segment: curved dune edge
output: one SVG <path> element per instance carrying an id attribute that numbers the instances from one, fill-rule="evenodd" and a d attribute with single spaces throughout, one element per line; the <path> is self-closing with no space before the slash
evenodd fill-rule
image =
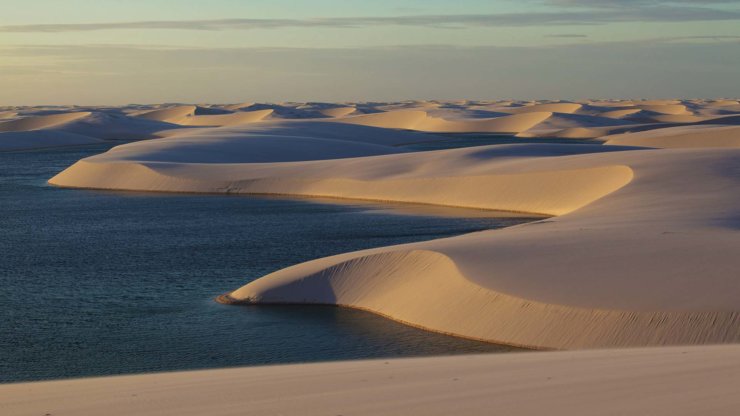
<path id="1" fill-rule="evenodd" d="M 589 309 L 542 303 L 512 296 L 481 287 L 467 279 L 447 255 L 427 250 L 400 250 L 359 256 L 346 260 L 344 255 L 314 261 L 275 272 L 218 298 L 221 303 L 240 304 L 331 304 L 365 310 L 408 325 L 435 332 L 476 340 L 535 349 L 573 349 L 589 347 L 737 342 L 740 338 L 740 314 L 733 312 L 641 312 Z"/>
<path id="2" fill-rule="evenodd" d="M 547 215 L 562 215 L 582 207 L 624 186 L 631 180 L 633 173 L 629 167 L 620 165 L 564 170 L 509 174 L 451 177 L 396 179 L 369 181 L 345 178 L 306 179 L 298 178 L 262 178 L 226 180 L 202 180 L 166 172 L 172 167 L 182 169 L 184 164 L 197 168 L 196 164 L 143 163 L 133 162 L 97 163 L 81 160 L 48 181 L 50 185 L 79 188 L 159 192 L 212 193 L 278 195 L 349 199 L 369 201 L 423 204 Z"/>

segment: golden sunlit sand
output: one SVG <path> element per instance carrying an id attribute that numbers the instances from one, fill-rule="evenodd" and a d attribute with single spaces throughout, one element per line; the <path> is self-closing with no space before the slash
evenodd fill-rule
<path id="1" fill-rule="evenodd" d="M 635 349 L 518 353 L 306 364 L 183 372 L 0 385 L 3 414 L 22 416 L 43 415 L 139 415 L 143 416 L 234 415 L 413 415 L 426 416 L 507 414 L 518 415 L 590 416 L 596 414 L 646 414 L 658 416 L 701 415 L 733 415 L 740 404 L 736 386 L 740 381 L 740 349 L 735 346 L 702 346 Z"/>

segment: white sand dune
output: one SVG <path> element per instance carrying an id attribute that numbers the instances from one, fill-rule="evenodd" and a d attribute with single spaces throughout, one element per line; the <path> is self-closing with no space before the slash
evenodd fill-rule
<path id="1" fill-rule="evenodd" d="M 516 107 L 512 108 L 512 112 L 519 114 L 521 113 L 534 112 L 566 113 L 574 113 L 582 108 L 582 104 L 576 103 L 546 103 L 544 104 L 536 104 L 529 106 L 520 107 Z"/>
<path id="2" fill-rule="evenodd" d="M 228 112 L 218 111 L 198 111 L 199 108 L 203 110 L 202 107 L 187 105 L 149 111 L 147 111 L 134 115 L 137 117 L 150 120 L 160 121 L 187 126 L 226 126 L 260 121 L 271 114 L 274 110 L 270 109 L 251 111 Z"/>
<path id="3" fill-rule="evenodd" d="M 669 115 L 685 115 L 691 113 L 687 111 L 687 107 L 682 104 L 642 104 L 636 106 L 643 110 L 652 112 L 657 113 Z"/>
<path id="4" fill-rule="evenodd" d="M 427 118 L 426 112 L 418 110 L 397 110 L 378 113 L 351 116 L 338 119 L 343 123 L 385 128 L 396 129 L 415 130 L 417 126 Z"/>
<path id="5" fill-rule="evenodd" d="M 357 109 L 354 107 L 336 107 L 334 108 L 330 108 L 319 110 L 324 115 L 330 117 L 344 117 L 356 112 Z"/>
<path id="6" fill-rule="evenodd" d="M 529 129 L 550 117 L 553 113 L 545 112 L 531 112 L 487 119 L 463 119 L 451 120 L 434 117 L 430 117 L 425 111 L 415 110 L 399 110 L 380 113 L 353 116 L 337 119 L 337 122 L 387 128 L 413 130 L 440 133 L 472 133 L 476 132 L 499 133 L 518 133 Z"/>
<path id="7" fill-rule="evenodd" d="M 157 121 L 161 121 L 175 124 L 179 124 L 189 117 L 194 116 L 195 112 L 196 106 L 192 105 L 187 105 L 183 106 L 179 106 L 142 112 L 134 115 L 140 118 Z"/>
<path id="8" fill-rule="evenodd" d="M 693 125 L 689 126 L 673 127 L 651 130 L 634 133 L 629 133 L 607 136 L 605 144 L 614 145 L 639 146 L 658 148 L 686 148 L 721 147 L 740 148 L 740 126 Z"/>
<path id="9" fill-rule="evenodd" d="M 736 413 L 740 403 L 737 387 L 740 381 L 740 348 L 736 346 L 703 346 L 610 350 L 518 353 L 342 362 L 212 370 L 0 385 L 1 409 L 4 416 L 67 415 L 83 416 L 102 415 L 176 416 L 201 415 L 217 416 L 236 415 L 396 415 L 400 416 L 471 415 L 549 415 L 560 416 L 631 415 L 677 416 L 686 415 L 731 415 Z"/>
<path id="10" fill-rule="evenodd" d="M 225 114 L 199 115 L 189 116 L 180 120 L 177 124 L 189 126 L 228 126 L 255 122 L 263 120 L 274 112 L 270 109 L 264 110 L 248 111 Z"/>
<path id="11" fill-rule="evenodd" d="M 90 116 L 91 112 L 73 112 L 59 114 L 36 116 L 26 117 L 15 120 L 0 122 L 0 132 L 14 132 L 35 130 L 44 129 L 65 124 Z"/>
<path id="12" fill-rule="evenodd" d="M 239 103 L 227 105 L 223 106 L 224 109 L 231 111 L 236 111 L 240 110 L 244 108 L 248 108 L 256 103 L 250 102 L 242 102 L 244 103 Z"/>
<path id="13" fill-rule="evenodd" d="M 108 152 L 99 156 L 99 160 L 122 161 L 138 161 L 192 163 L 258 163 L 334 159 L 400 153 L 406 152 L 395 145 L 440 140 L 444 138 L 428 134 L 384 129 L 366 126 L 340 124 L 317 120 L 306 121 L 298 120 L 280 120 L 253 124 L 207 129 L 196 129 L 178 130 L 173 136 L 153 141 L 131 143 L 115 147 Z"/>

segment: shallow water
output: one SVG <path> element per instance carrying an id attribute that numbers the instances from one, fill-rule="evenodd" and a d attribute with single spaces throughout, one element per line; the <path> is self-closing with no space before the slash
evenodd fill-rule
<path id="1" fill-rule="evenodd" d="M 508 348 L 433 334 L 398 324 L 365 312 L 330 307 L 310 306 L 235 307 L 216 304 L 213 298 L 265 274 L 302 261 L 353 250 L 423 240 L 512 225 L 529 219 L 484 217 L 452 218 L 437 214 L 399 215 L 387 206 L 349 204 L 331 205 L 315 201 L 232 196 L 120 193 L 62 189 L 46 186 L 46 180 L 78 159 L 107 150 L 108 145 L 0 154 L 0 288 L 0 382 L 292 362 L 503 351 Z"/>

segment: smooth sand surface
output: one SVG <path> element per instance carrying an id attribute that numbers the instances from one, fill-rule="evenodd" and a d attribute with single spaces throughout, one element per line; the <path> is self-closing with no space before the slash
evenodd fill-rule
<path id="1" fill-rule="evenodd" d="M 737 342 L 740 338 L 740 288 L 734 270 L 740 270 L 738 219 L 740 208 L 740 149 L 734 115 L 712 113 L 716 108 L 699 101 L 638 102 L 637 108 L 660 107 L 667 113 L 701 108 L 727 124 L 633 125 L 595 114 L 615 107 L 564 103 L 513 105 L 474 103 L 409 102 L 375 106 L 376 113 L 319 120 L 286 119 L 182 132 L 167 138 L 128 144 L 80 161 L 49 181 L 57 186 L 148 191 L 295 195 L 315 197 L 415 203 L 543 214 L 554 218 L 516 227 L 418 243 L 372 249 L 314 260 L 271 273 L 220 298 L 223 302 L 336 304 L 362 309 L 429 330 L 499 343 L 545 349 Z M 404 130 L 450 131 L 454 125 L 473 132 L 498 120 L 497 128 L 513 120 L 517 131 L 537 120 L 543 130 L 564 126 L 565 137 L 592 137 L 599 128 L 636 129 L 633 133 L 602 136 L 594 144 L 516 144 L 410 153 L 397 144 L 439 140 L 439 136 Z M 533 111 L 492 118 L 481 108 L 523 108 L 571 111 L 560 113 Z M 271 109 L 288 115 L 285 104 Z M 448 120 L 428 115 L 441 110 Z M 314 111 L 320 104 L 299 107 Z M 448 115 L 459 108 L 460 119 Z M 431 127 L 439 119 L 442 127 Z"/>
<path id="2" fill-rule="evenodd" d="M 182 416 L 271 415 L 381 415 L 418 416 L 447 415 L 551 415 L 555 416 L 634 415 L 674 416 L 683 415 L 735 415 L 740 404 L 737 388 L 740 383 L 740 346 L 703 346 L 610 350 L 519 353 L 324 363 L 243 368 L 0 385 L 0 413 L 5 416 L 172 415 Z"/>

